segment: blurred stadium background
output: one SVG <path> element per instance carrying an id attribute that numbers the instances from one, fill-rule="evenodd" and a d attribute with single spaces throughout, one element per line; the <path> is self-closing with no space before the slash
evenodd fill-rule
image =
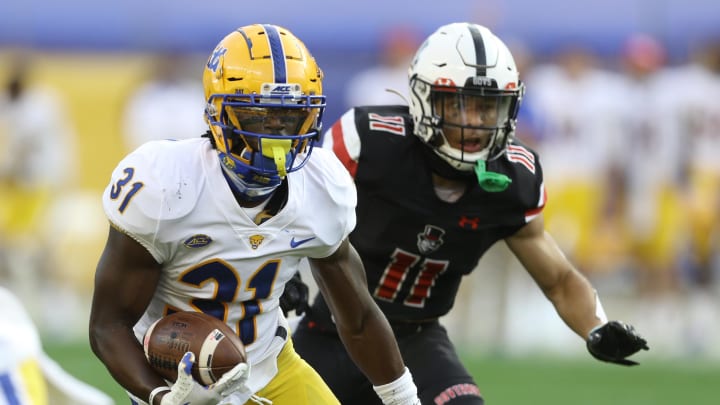
<path id="1" fill-rule="evenodd" d="M 352 4 L 326 0 L 298 2 L 281 0 L 261 4 L 224 0 L 173 0 L 112 2 L 30 0 L 0 4 L 0 282 L 12 288 L 27 306 L 40 329 L 48 353 L 76 375 L 108 392 L 124 404 L 123 394 L 87 348 L 87 321 L 94 268 L 105 240 L 107 225 L 99 199 L 114 166 L 138 141 L 202 125 L 202 91 L 198 87 L 204 61 L 220 38 L 235 27 L 258 22 L 285 25 L 307 44 L 326 74 L 325 89 L 330 104 L 323 121 L 328 126 L 349 106 L 353 78 L 381 64 L 388 52 L 401 53 L 394 45 L 410 44 L 450 21 L 470 21 L 490 26 L 513 49 L 528 83 L 528 102 L 532 102 L 533 84 L 540 90 L 571 49 L 590 56 L 595 69 L 614 78 L 594 87 L 560 87 L 568 110 L 601 93 L 609 104 L 637 92 L 614 92 L 616 83 L 629 83 L 628 57 L 636 56 L 645 69 L 669 72 L 659 93 L 677 97 L 682 108 L 686 90 L 696 82 L 682 80 L 685 68 L 707 61 L 713 80 L 701 87 L 699 99 L 716 111 L 707 130 L 720 139 L 720 2 L 713 0 L 613 0 L 584 2 L 511 0 L 395 1 L 368 0 Z M 493 249 L 464 284 L 454 310 L 445 322 L 491 403 L 618 404 L 715 404 L 719 393 L 716 382 L 720 374 L 720 272 L 718 224 L 720 177 L 715 170 L 696 184 L 687 171 L 695 156 L 720 154 L 717 141 L 691 150 L 686 135 L 693 127 L 677 123 L 681 130 L 668 135 L 680 169 L 663 171 L 670 163 L 665 155 L 638 168 L 614 166 L 613 154 L 581 180 L 584 186 L 602 184 L 594 204 L 550 189 L 549 228 L 600 291 L 609 316 L 633 323 L 647 338 L 652 350 L 639 356 L 643 366 L 628 370 L 597 363 L 586 355 L 583 343 L 567 329 L 502 244 Z M 545 116 L 554 113 L 537 102 L 519 122 L 527 141 L 541 150 L 553 146 Z M 580 123 L 589 129 L 590 144 L 576 143 L 580 149 L 623 147 L 623 131 L 615 137 L 592 134 L 598 120 L 626 119 L 616 111 L 592 109 L 602 115 Z M 671 191 L 657 194 L 634 194 L 627 171 L 655 173 Z M 27 108 L 11 106 L 9 81 L 19 70 L 36 103 Z M 663 240 L 636 239 L 640 222 Z M 546 181 L 563 185 L 562 171 L 547 171 Z M 32 132 L 19 147 L 10 133 Z M 627 212 L 656 212 L 637 220 Z M 632 38 L 651 39 L 631 48 Z M 545 101 L 552 100 L 553 90 L 544 89 Z M 34 148 L 43 149 L 42 158 L 34 157 Z M 27 163 L 34 175 L 21 173 Z M 562 216 L 564 209 L 581 217 Z M 632 153 L 623 159 L 637 161 Z"/>

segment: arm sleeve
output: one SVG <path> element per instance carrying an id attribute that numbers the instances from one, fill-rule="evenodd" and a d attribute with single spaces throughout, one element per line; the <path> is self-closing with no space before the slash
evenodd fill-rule
<path id="1" fill-rule="evenodd" d="M 353 178 L 355 177 L 361 148 L 361 142 L 355 119 L 356 112 L 355 109 L 350 109 L 342 115 L 342 117 L 332 125 L 328 131 L 324 134 L 322 147 L 326 149 L 331 149 Z"/>

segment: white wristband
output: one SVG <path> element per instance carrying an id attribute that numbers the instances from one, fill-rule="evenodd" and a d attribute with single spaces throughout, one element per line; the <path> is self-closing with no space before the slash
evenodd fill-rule
<path id="1" fill-rule="evenodd" d="M 606 315 L 603 307 L 600 301 L 597 291 L 595 291 L 595 315 L 597 319 L 598 319 L 604 324 L 608 322 L 608 319 Z"/>
<path id="2" fill-rule="evenodd" d="M 373 388 L 382 401 L 384 405 L 407 405 L 420 404 L 417 395 L 417 388 L 414 383 L 410 372 L 406 366 L 404 372 L 400 377 L 390 383 L 378 386 L 373 386 Z"/>
<path id="3" fill-rule="evenodd" d="M 155 388 L 154 388 L 149 395 L 149 399 L 148 404 L 150 405 L 154 405 L 153 402 L 156 396 L 161 393 L 163 392 L 167 392 L 171 391 L 171 388 L 167 386 L 160 386 Z"/>

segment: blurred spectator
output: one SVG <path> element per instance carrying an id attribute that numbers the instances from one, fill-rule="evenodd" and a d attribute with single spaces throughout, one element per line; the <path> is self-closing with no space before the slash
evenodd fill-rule
<path id="1" fill-rule="evenodd" d="M 679 70 L 678 83 L 682 83 L 679 93 L 679 110 L 681 114 L 681 128 L 686 134 L 687 143 L 682 146 L 687 158 L 686 167 L 689 176 L 688 209 L 690 219 L 690 263 L 687 281 L 694 285 L 707 286 L 720 280 L 720 251 L 720 160 L 717 155 L 720 151 L 720 38 L 703 43 L 693 52 L 691 63 Z"/>
<path id="2" fill-rule="evenodd" d="M 169 52 L 155 57 L 150 78 L 135 91 L 128 100 L 124 116 L 123 129 L 127 150 L 133 150 L 147 141 L 161 139 L 180 139 L 184 137 L 200 137 L 207 129 L 202 113 L 204 109 L 204 100 L 202 84 L 194 80 L 199 64 L 186 54 Z"/>
<path id="3" fill-rule="evenodd" d="M 535 99 L 533 87 L 526 79 L 530 74 L 535 64 L 534 56 L 528 46 L 522 42 L 517 40 L 509 40 L 508 46 L 514 58 L 520 77 L 530 91 L 525 93 L 522 99 L 516 125 L 515 136 L 529 146 L 536 149 L 542 137 L 542 117 L 538 113 L 535 104 Z"/>
<path id="4" fill-rule="evenodd" d="M 0 305 L 3 309 L 0 318 L 0 404 L 21 405 L 68 405 L 72 404 L 85 405 L 113 405 L 112 399 L 105 394 L 70 375 L 53 360 L 44 353 L 38 331 L 20 301 L 7 289 L 0 285 Z"/>
<path id="5" fill-rule="evenodd" d="M 44 261 L 48 259 L 53 246 L 52 235 L 46 235 L 43 231 L 45 217 L 58 194 L 65 192 L 73 185 L 76 159 L 75 155 L 74 138 L 63 101 L 54 90 L 35 83 L 32 77 L 37 60 L 27 53 L 11 54 L 11 67 L 0 98 L 0 278 L 7 277 L 7 282 L 25 302 L 32 302 L 39 281 L 48 279 Z"/>
<path id="6" fill-rule="evenodd" d="M 347 86 L 345 101 L 347 106 L 355 106 L 393 104 L 407 104 L 408 95 L 407 91 L 408 69 L 415 52 L 420 44 L 422 37 L 418 30 L 411 26 L 396 26 L 384 32 L 381 36 L 378 64 L 359 73 L 351 79 Z"/>
<path id="7" fill-rule="evenodd" d="M 651 293 L 673 291 L 677 286 L 677 271 L 680 249 L 686 236 L 683 227 L 680 186 L 683 182 L 682 158 L 687 146 L 687 136 L 678 119 L 679 99 L 671 73 L 663 69 L 666 63 L 666 51 L 658 40 L 647 34 L 634 34 L 627 39 L 621 53 L 622 67 L 625 73 L 624 93 L 616 101 L 624 108 L 622 147 L 615 150 L 625 163 L 626 191 L 626 223 L 630 241 L 632 266 L 638 270 L 640 291 Z"/>
<path id="8" fill-rule="evenodd" d="M 560 50 L 553 63 L 538 65 L 526 77 L 528 97 L 532 97 L 534 113 L 540 118 L 541 131 L 538 135 L 538 150 L 543 159 L 545 183 L 548 194 L 545 216 L 549 231 L 557 237 L 559 243 L 584 272 L 594 272 L 616 268 L 621 260 L 622 239 L 616 231 L 619 214 L 613 194 L 608 191 L 613 189 L 611 150 L 619 134 L 619 116 L 617 98 L 620 76 L 600 68 L 595 55 L 591 49 L 572 44 Z"/>

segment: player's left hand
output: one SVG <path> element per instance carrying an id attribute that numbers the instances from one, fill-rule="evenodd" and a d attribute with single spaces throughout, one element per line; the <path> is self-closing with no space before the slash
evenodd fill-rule
<path id="1" fill-rule="evenodd" d="M 611 321 L 592 329 L 586 342 L 588 351 L 598 360 L 628 366 L 638 365 L 639 363 L 627 359 L 627 357 L 641 350 L 649 350 L 646 340 L 636 333 L 632 326 L 619 321 Z"/>
<path id="2" fill-rule="evenodd" d="M 285 284 L 285 289 L 280 299 L 280 306 L 285 316 L 292 310 L 295 310 L 295 314 L 299 316 L 308 311 L 308 303 L 309 287 L 302 281 L 299 271 Z"/>

